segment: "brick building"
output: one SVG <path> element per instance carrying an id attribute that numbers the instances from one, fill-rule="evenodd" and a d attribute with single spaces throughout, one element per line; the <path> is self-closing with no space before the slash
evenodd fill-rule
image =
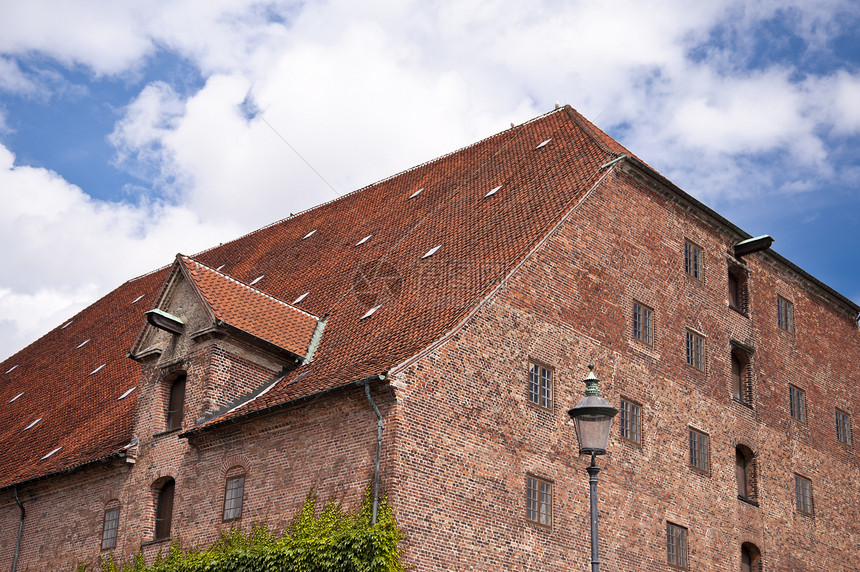
<path id="1" fill-rule="evenodd" d="M 380 478 L 407 538 L 405 559 L 418 570 L 586 570 L 589 555 L 587 477 L 566 412 L 581 396 L 587 364 L 594 362 L 604 396 L 620 410 L 600 476 L 601 556 L 606 570 L 856 570 L 860 557 L 860 467 L 852 433 L 860 402 L 853 383 L 860 377 L 859 307 L 784 258 L 669 182 L 569 107 L 564 108 L 193 257 L 178 255 L 171 266 L 129 281 L 0 365 L 0 562 L 26 570 L 68 567 L 106 553 L 155 555 L 172 537 L 199 544 L 214 540 L 221 529 L 263 520 L 278 526 L 293 515 L 312 486 L 323 497 L 356 502 L 374 476 L 380 424 Z"/>

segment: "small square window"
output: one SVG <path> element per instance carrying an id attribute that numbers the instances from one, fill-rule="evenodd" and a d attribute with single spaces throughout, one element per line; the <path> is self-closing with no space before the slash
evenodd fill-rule
<path id="1" fill-rule="evenodd" d="M 621 437 L 628 440 L 641 445 L 641 406 L 635 402 L 622 398 L 620 404 L 620 422 L 619 424 Z"/>
<path id="2" fill-rule="evenodd" d="M 101 548 L 103 550 L 111 549 L 115 548 L 117 543 L 118 527 L 119 514 L 120 512 L 119 508 L 113 508 L 105 511 L 103 525 L 103 534 Z"/>
<path id="3" fill-rule="evenodd" d="M 553 391 L 553 371 L 546 367 L 532 362 L 530 365 L 528 398 L 530 402 L 546 409 L 552 409 Z"/>
<path id="4" fill-rule="evenodd" d="M 684 258 L 685 272 L 696 279 L 703 280 L 703 252 L 702 248 L 688 241 L 685 241 Z"/>
<path id="5" fill-rule="evenodd" d="M 849 445 L 851 444 L 851 418 L 849 414 L 838 409 L 836 411 L 836 427 L 837 439 L 844 444 Z"/>
<path id="6" fill-rule="evenodd" d="M 780 296 L 777 297 L 778 325 L 781 329 L 791 332 L 794 332 L 794 315 L 793 304 Z"/>
<path id="7" fill-rule="evenodd" d="M 690 466 L 702 472 L 709 473 L 709 435 L 691 428 L 689 430 L 689 458 Z"/>
<path id="8" fill-rule="evenodd" d="M 643 304 L 634 301 L 633 308 L 633 337 L 649 345 L 653 345 L 653 310 Z"/>
<path id="9" fill-rule="evenodd" d="M 527 476 L 527 521 L 546 527 L 551 527 L 552 521 L 552 483 L 532 476 Z"/>
<path id="10" fill-rule="evenodd" d="M 813 515 L 813 505 L 811 484 L 811 480 L 799 475 L 795 475 L 795 482 L 796 502 L 797 510 L 805 514 Z"/>
<path id="11" fill-rule="evenodd" d="M 672 566 L 683 569 L 687 569 L 687 541 L 686 539 L 687 529 L 683 527 L 667 522 L 667 563 Z"/>
<path id="12" fill-rule="evenodd" d="M 686 334 L 686 363 L 694 367 L 699 370 L 704 371 L 705 367 L 705 340 L 703 336 L 687 329 Z"/>
<path id="13" fill-rule="evenodd" d="M 805 392 L 801 389 L 789 384 L 790 412 L 791 417 L 802 422 L 806 422 L 806 413 Z"/>
<path id="14" fill-rule="evenodd" d="M 223 517 L 224 521 L 234 520 L 240 518 L 242 513 L 244 486 L 244 475 L 227 478 L 225 491 Z"/>

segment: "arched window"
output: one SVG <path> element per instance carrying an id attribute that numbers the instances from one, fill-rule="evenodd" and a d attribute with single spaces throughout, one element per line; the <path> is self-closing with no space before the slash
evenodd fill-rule
<path id="1" fill-rule="evenodd" d="M 744 543 L 741 548 L 741 572 L 761 572 L 762 569 L 760 552 L 756 546 L 750 543 Z"/>
<path id="2" fill-rule="evenodd" d="M 749 448 L 743 445 L 736 446 L 736 470 L 737 492 L 739 499 L 749 502 L 755 503 L 757 496 L 757 481 L 755 455 Z"/>
<path id="3" fill-rule="evenodd" d="M 171 383 L 166 418 L 167 431 L 180 428 L 182 424 L 186 384 L 186 374 L 181 374 Z"/>
<path id="4" fill-rule="evenodd" d="M 175 489 L 175 480 L 169 479 L 163 483 L 158 492 L 156 507 L 155 536 L 153 540 L 160 540 L 170 538 Z"/>

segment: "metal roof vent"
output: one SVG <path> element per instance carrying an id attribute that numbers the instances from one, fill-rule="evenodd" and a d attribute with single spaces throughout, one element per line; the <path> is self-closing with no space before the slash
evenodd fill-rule
<path id="1" fill-rule="evenodd" d="M 118 399 L 118 401 L 122 400 L 129 396 L 136 388 L 136 386 L 135 386 L 124 392 Z"/>
<path id="2" fill-rule="evenodd" d="M 423 187 L 421 188 L 418 189 L 418 190 L 408 197 L 408 199 L 411 199 L 419 195 L 424 189 Z"/>
<path id="3" fill-rule="evenodd" d="M 40 460 L 45 460 L 52 456 L 63 448 L 60 446 L 50 452 L 41 458 Z"/>
<path id="4" fill-rule="evenodd" d="M 373 235 L 372 234 L 362 238 L 358 243 L 357 241 L 356 246 L 359 246 L 367 242 Z"/>
<path id="5" fill-rule="evenodd" d="M 17 364 L 13 366 L 8 370 L 4 373 L 8 375 L 10 373 L 18 367 L 20 366 Z"/>
<path id="6" fill-rule="evenodd" d="M 65 324 L 60 328 L 61 330 L 66 328 L 72 324 L 73 320 L 71 320 Z"/>
<path id="7" fill-rule="evenodd" d="M 11 403 L 15 401 L 25 394 L 24 393 L 23 391 L 17 395 L 10 400 L 9 401 L 8 403 Z"/>
<path id="8" fill-rule="evenodd" d="M 541 148 L 545 146 L 552 141 L 552 138 L 550 138 L 542 142 L 535 148 L 536 150 Z"/>
<path id="9" fill-rule="evenodd" d="M 303 301 L 309 294 L 309 292 L 305 292 L 295 299 L 293 303 L 294 305 L 299 303 Z"/>
<path id="10" fill-rule="evenodd" d="M 41 418 L 39 418 L 29 424 L 28 426 L 24 428 L 24 431 L 28 430 L 35 426 L 37 424 L 43 419 Z"/>
<path id="11" fill-rule="evenodd" d="M 92 375 L 98 372 L 106 366 L 106 364 L 102 364 L 90 373 L 89 375 Z"/>
<path id="12" fill-rule="evenodd" d="M 311 237 L 312 236 L 317 232 L 317 229 L 313 229 L 315 230 L 312 230 L 303 237 L 302 240 L 304 240 Z"/>
<path id="13" fill-rule="evenodd" d="M 484 197 L 485 198 L 489 197 L 495 194 L 501 189 L 503 185 L 499 185 L 488 192 Z"/>
<path id="14" fill-rule="evenodd" d="M 381 304 L 380 304 L 368 310 L 360 319 L 361 320 L 362 320 L 369 317 L 375 313 L 381 306 Z"/>
<path id="15" fill-rule="evenodd" d="M 78 345 L 75 349 L 79 349 L 83 347 L 85 345 L 91 340 L 89 339 L 86 340 Z"/>
<path id="16" fill-rule="evenodd" d="M 250 281 L 250 285 L 252 285 L 256 284 L 261 280 L 263 279 L 265 275 L 260 275 L 251 282 Z"/>
<path id="17" fill-rule="evenodd" d="M 144 294 L 141 294 L 141 295 L 134 299 L 131 303 L 132 304 L 134 304 L 141 300 L 144 296 Z M 69 323 L 71 323 L 70 321 Z"/>
<path id="18" fill-rule="evenodd" d="M 426 253 L 422 256 L 422 259 L 428 258 L 434 254 L 440 249 L 442 245 L 441 244 L 432 248 Z"/>

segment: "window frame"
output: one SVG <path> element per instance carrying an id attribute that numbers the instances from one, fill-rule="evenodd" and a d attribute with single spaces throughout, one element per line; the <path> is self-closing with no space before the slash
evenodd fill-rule
<path id="1" fill-rule="evenodd" d="M 688 429 L 688 461 L 690 468 L 705 475 L 710 475 L 710 438 L 709 434 L 690 426 Z"/>
<path id="2" fill-rule="evenodd" d="M 654 309 L 638 300 L 633 300 L 632 333 L 633 338 L 648 346 L 654 346 Z"/>
<path id="3" fill-rule="evenodd" d="M 246 472 L 241 474 L 233 475 L 225 479 L 225 483 L 222 508 L 222 522 L 229 522 L 241 519 L 244 507 L 244 488 L 246 477 Z M 240 491 L 238 497 L 234 496 L 228 496 L 231 492 L 235 492 L 236 487 L 231 489 L 230 484 L 239 480 L 241 478 L 241 485 L 238 487 Z M 238 506 L 235 505 L 228 507 L 228 502 L 238 499 Z M 239 511 L 233 516 L 228 516 L 228 511 Z"/>
<path id="4" fill-rule="evenodd" d="M 684 270 L 686 275 L 699 281 L 704 282 L 704 249 L 697 244 L 685 238 L 684 247 Z"/>
<path id="5" fill-rule="evenodd" d="M 795 320 L 794 303 L 781 295 L 777 295 L 777 324 L 780 329 L 789 333 L 795 333 Z"/>
<path id="6" fill-rule="evenodd" d="M 635 401 L 622 396 L 620 399 L 619 412 L 619 434 L 620 438 L 635 445 L 640 447 L 643 445 L 642 436 L 642 405 Z M 629 436 L 625 436 L 625 427 Z M 630 407 L 625 409 L 625 404 Z M 634 425 L 635 420 L 635 432 L 633 431 Z M 634 433 L 638 439 L 634 437 Z"/>
<path id="7" fill-rule="evenodd" d="M 698 371 L 704 372 L 706 368 L 706 337 L 702 334 L 687 327 L 685 331 L 685 362 L 688 366 L 692 367 Z"/>
<path id="8" fill-rule="evenodd" d="M 165 409 L 165 432 L 181 429 L 184 418 L 184 411 L 185 399 L 187 391 L 187 375 L 183 373 L 176 376 L 169 384 L 168 393 L 167 405 Z"/>
<path id="9" fill-rule="evenodd" d="M 531 474 L 526 474 L 526 521 L 529 523 L 539 527 L 551 530 L 553 519 L 553 482 L 536 476 Z M 545 494 L 548 495 L 548 501 L 545 501 Z M 545 493 L 545 485 L 548 489 L 548 493 Z M 533 499 L 532 492 L 533 490 L 535 494 Z M 543 522 L 546 519 L 548 523 Z"/>
<path id="10" fill-rule="evenodd" d="M 666 534 L 667 564 L 671 567 L 676 569 L 687 570 L 689 567 L 689 555 L 687 537 L 688 529 L 684 527 L 668 521 L 666 523 Z"/>
<path id="11" fill-rule="evenodd" d="M 753 408 L 754 398 L 752 349 L 745 347 L 732 339 L 730 355 L 732 390 L 732 399 L 747 407 Z M 737 377 L 735 374 L 735 363 L 737 363 L 738 368 Z"/>
<path id="12" fill-rule="evenodd" d="M 555 369 L 539 361 L 529 358 L 527 394 L 527 400 L 529 404 L 546 411 L 552 411 L 554 406 L 555 394 Z M 545 373 L 549 373 L 549 378 L 548 399 L 545 384 Z M 535 384 L 532 378 L 534 374 L 535 368 L 537 368 L 537 383 Z M 532 399 L 532 395 L 536 395 L 536 401 Z M 532 391 L 533 386 L 537 388 L 535 392 Z"/>
<path id="13" fill-rule="evenodd" d="M 795 502 L 796 510 L 802 514 L 810 516 L 814 516 L 814 500 L 811 479 L 795 473 Z"/>
<path id="14" fill-rule="evenodd" d="M 803 389 L 789 383 L 789 409 L 790 417 L 796 421 L 805 424 L 807 420 L 806 393 Z M 795 395 L 797 396 L 797 400 L 795 400 Z M 794 415 L 796 411 L 798 415 Z"/>
<path id="15" fill-rule="evenodd" d="M 836 436 L 838 441 L 843 445 L 848 446 L 852 446 L 852 419 L 850 413 L 838 408 L 835 409 L 836 431 Z"/>
<path id="16" fill-rule="evenodd" d="M 103 524 L 101 544 L 101 550 L 111 550 L 116 548 L 118 541 L 118 529 L 120 514 L 120 506 L 112 506 L 105 509 L 103 519 Z M 106 542 L 111 542 L 107 546 Z M 107 527 L 110 522 L 111 526 Z"/>
<path id="17" fill-rule="evenodd" d="M 749 274 L 746 267 L 729 259 L 727 270 L 727 284 L 729 308 L 736 311 L 744 316 L 748 316 L 749 299 L 748 288 L 748 278 Z M 731 288 L 734 283 L 735 289 Z"/>

